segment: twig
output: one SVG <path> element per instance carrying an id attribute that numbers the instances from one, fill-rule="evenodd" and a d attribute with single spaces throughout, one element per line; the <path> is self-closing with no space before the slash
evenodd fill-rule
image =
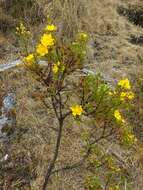
<path id="1" fill-rule="evenodd" d="M 105 136 L 103 135 L 97 139 L 95 140 L 91 143 L 90 144 L 90 145 L 86 153 L 81 160 L 78 161 L 71 165 L 68 165 L 62 168 L 57 169 L 52 172 L 52 174 L 57 173 L 62 171 L 67 170 L 73 169 L 79 167 L 83 165 L 85 161 L 88 157 L 90 154 L 92 149 L 92 145 L 96 144 L 98 142 L 102 139 L 108 137 L 112 135 L 112 131 L 111 129 L 111 133 Z M 99 166 L 100 168 L 103 164 L 102 162 L 101 166 Z"/>
<path id="2" fill-rule="evenodd" d="M 48 168 L 46 174 L 44 181 L 44 183 L 42 187 L 42 190 L 46 190 L 51 174 L 53 169 L 54 169 L 56 161 L 58 157 L 59 150 L 61 142 L 62 135 L 63 125 L 63 121 L 64 121 L 62 117 L 62 106 L 61 108 L 62 102 L 61 95 L 60 93 L 58 94 L 59 98 L 59 115 L 56 107 L 56 106 L 54 102 L 54 97 L 51 98 L 52 103 L 53 107 L 54 110 L 56 115 L 59 122 L 59 128 L 57 137 L 56 142 L 54 154 L 53 158 L 50 163 Z"/>

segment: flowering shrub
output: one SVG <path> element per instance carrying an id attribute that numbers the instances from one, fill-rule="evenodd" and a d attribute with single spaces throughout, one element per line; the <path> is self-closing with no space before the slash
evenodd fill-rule
<path id="1" fill-rule="evenodd" d="M 117 177 L 121 179 L 124 174 L 119 163 L 116 161 L 116 157 L 112 155 L 113 153 L 102 150 L 101 142 L 104 141 L 107 145 L 113 141 L 118 145 L 123 145 L 129 147 L 136 143 L 136 138 L 128 121 L 125 117 L 125 113 L 129 111 L 130 104 L 135 96 L 131 89 L 131 85 L 128 79 L 121 79 L 117 84 L 115 88 L 113 89 L 103 80 L 100 74 L 94 75 L 85 75 L 82 70 L 83 69 L 86 55 L 86 49 L 89 36 L 81 31 L 72 42 L 65 42 L 57 37 L 58 28 L 54 25 L 50 23 L 44 29 L 39 41 L 35 46 L 34 51 L 29 52 L 26 45 L 25 56 L 23 62 L 27 69 L 34 75 L 36 79 L 46 87 L 46 98 L 41 100 L 47 108 L 53 111 L 58 122 L 57 130 L 58 129 L 57 137 L 55 140 L 55 146 L 54 155 L 50 162 L 46 172 L 44 182 L 41 189 L 45 190 L 51 177 L 55 172 L 59 172 L 65 169 L 71 169 L 87 162 L 94 170 L 90 176 L 88 176 L 86 186 L 89 190 L 101 189 L 105 189 L 107 185 L 111 189 L 118 189 L 123 184 L 118 182 L 114 179 Z M 88 126 L 85 126 L 85 129 L 81 135 L 84 144 L 83 148 L 84 150 L 80 161 L 70 166 L 66 166 L 62 168 L 55 169 L 57 159 L 59 155 L 59 150 L 63 133 L 63 129 L 65 127 L 65 119 L 69 120 L 73 119 L 78 122 L 85 123 L 88 121 Z M 23 41 L 24 38 L 24 44 L 29 38 L 29 33 L 23 25 L 16 29 L 18 34 Z M 102 166 L 106 171 L 104 174 L 105 181 L 100 182 L 101 180 L 94 176 Z M 43 59 L 46 63 L 46 68 L 38 63 Z"/>

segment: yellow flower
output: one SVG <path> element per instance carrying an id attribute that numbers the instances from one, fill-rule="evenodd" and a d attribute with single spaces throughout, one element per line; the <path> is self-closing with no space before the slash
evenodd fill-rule
<path id="1" fill-rule="evenodd" d="M 127 137 L 126 137 L 128 142 L 132 144 L 132 143 L 136 143 L 137 141 L 137 139 L 134 134 L 128 134 Z"/>
<path id="2" fill-rule="evenodd" d="M 110 91 L 109 90 L 108 95 L 113 96 L 117 94 L 116 91 Z"/>
<path id="3" fill-rule="evenodd" d="M 121 92 L 120 97 L 120 98 L 123 102 L 126 98 L 126 94 L 127 96 L 126 92 Z"/>
<path id="4" fill-rule="evenodd" d="M 44 55 L 48 54 L 48 48 L 44 46 L 41 44 L 39 44 L 36 49 L 36 52 L 41 56 L 46 56 Z"/>
<path id="5" fill-rule="evenodd" d="M 54 64 L 52 69 L 54 74 L 55 74 L 60 70 L 62 72 L 64 72 L 65 68 L 65 66 L 60 64 L 62 63 L 59 62 L 59 61 L 55 64 Z"/>
<path id="6" fill-rule="evenodd" d="M 112 96 L 114 94 L 111 92 L 109 92 L 108 95 Z"/>
<path id="7" fill-rule="evenodd" d="M 55 42 L 55 41 L 51 34 L 43 34 L 43 36 L 41 38 L 41 44 L 46 47 L 48 46 L 49 47 L 53 46 Z"/>
<path id="8" fill-rule="evenodd" d="M 58 72 L 59 68 L 57 64 L 54 64 L 52 69 L 54 74 L 56 74 Z"/>
<path id="9" fill-rule="evenodd" d="M 26 28 L 25 27 L 22 22 L 21 24 L 20 22 L 20 26 L 18 27 L 16 27 L 16 31 L 20 34 L 24 34 L 26 32 Z"/>
<path id="10" fill-rule="evenodd" d="M 16 27 L 16 34 L 23 35 L 29 35 L 27 36 L 31 35 L 30 31 L 26 30 L 26 27 L 22 24 L 24 23 L 20 23 L 20 26 L 18 27 Z"/>
<path id="11" fill-rule="evenodd" d="M 126 89 L 130 90 L 131 88 L 130 83 L 128 79 L 122 79 L 124 80 L 120 80 L 118 83 L 119 86 L 125 89 Z"/>
<path id="12" fill-rule="evenodd" d="M 79 116 L 83 113 L 83 109 L 81 105 L 75 105 L 70 108 L 72 112 L 72 115 L 75 116 Z"/>
<path id="13" fill-rule="evenodd" d="M 117 121 L 125 123 L 125 121 L 122 117 L 120 112 L 118 111 L 120 110 L 115 110 L 114 113 L 114 117 L 115 117 Z"/>
<path id="14" fill-rule="evenodd" d="M 133 92 L 128 92 L 127 95 L 128 99 L 130 100 L 134 99 L 135 96 Z"/>
<path id="15" fill-rule="evenodd" d="M 121 92 L 120 97 L 120 98 L 123 102 L 125 99 L 129 99 L 130 100 L 134 99 L 134 93 L 132 92 Z"/>
<path id="16" fill-rule="evenodd" d="M 60 66 L 60 62 L 58 60 L 57 65 Z"/>
<path id="17" fill-rule="evenodd" d="M 80 39 L 83 40 L 87 40 L 88 39 L 88 35 L 86 33 L 82 32 L 80 32 L 79 35 Z"/>
<path id="18" fill-rule="evenodd" d="M 29 54 L 28 56 L 23 59 L 23 60 L 25 63 L 32 64 L 34 61 L 34 55 L 33 54 Z"/>
<path id="19" fill-rule="evenodd" d="M 47 25 L 45 29 L 47 31 L 56 31 L 57 29 L 57 27 L 55 25 L 51 24 L 52 25 Z"/>

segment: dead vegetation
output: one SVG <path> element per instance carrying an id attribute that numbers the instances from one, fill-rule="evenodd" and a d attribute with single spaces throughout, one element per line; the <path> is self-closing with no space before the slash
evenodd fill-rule
<path id="1" fill-rule="evenodd" d="M 3 2 L 0 8 L 1 13 L 0 24 L 0 30 L 9 34 L 13 30 L 17 23 L 17 14 L 29 27 L 32 24 L 40 22 L 40 28 L 45 20 L 43 15 L 47 15 L 52 18 L 59 29 L 59 36 L 65 36 L 65 40 L 71 38 L 79 31 L 87 31 L 91 36 L 91 41 L 89 45 L 89 52 L 88 61 L 86 67 L 91 69 L 96 72 L 100 71 L 108 82 L 113 84 L 120 78 L 128 76 L 134 83 L 138 78 L 138 73 L 142 68 L 143 58 L 142 60 L 143 51 L 142 47 L 143 25 L 143 20 L 142 1 L 135 0 L 133 4 L 129 1 L 108 0 L 83 0 L 79 1 L 61 0 L 57 0 L 49 1 L 41 0 L 33 6 L 24 4 L 26 7 L 24 10 L 21 1 L 13 1 Z M 14 71 L 10 71 L 2 76 L 2 83 L 5 87 L 5 90 L 14 89 L 18 100 L 16 108 L 17 118 L 17 124 L 16 135 L 12 141 L 12 158 L 11 165 L 1 170 L 7 173 L 0 177 L 1 182 L 0 187 L 2 189 L 3 184 L 9 181 L 14 184 L 11 190 L 19 189 L 26 190 L 32 186 L 34 190 L 39 190 L 43 181 L 44 169 L 50 157 L 49 152 L 50 147 L 49 144 L 54 144 L 51 137 L 55 135 L 54 125 L 55 121 L 50 114 L 48 117 L 45 109 L 37 99 L 41 99 L 36 92 L 37 86 L 29 74 L 21 69 Z M 69 190 L 79 189 L 81 190 L 86 189 L 83 182 L 87 173 L 84 167 L 54 175 L 54 184 L 51 180 L 50 190 L 60 189 L 64 190 L 71 189 Z M 70 164 L 74 162 L 80 155 L 77 147 L 81 147 L 81 143 L 77 138 L 81 131 L 76 127 L 77 131 L 71 129 L 72 122 L 70 122 L 62 142 L 65 148 L 65 152 L 61 156 L 59 162 L 61 166 L 66 159 Z M 135 126 L 135 130 L 140 140 L 142 140 L 142 98 L 141 92 L 137 91 L 139 94 L 134 112 L 136 114 L 130 116 Z M 134 169 L 137 173 L 134 179 L 130 179 L 130 183 L 134 190 L 142 190 L 142 173 L 140 169 L 142 161 L 142 157 L 139 152 L 136 157 L 140 165 L 135 165 Z M 10 46 L 14 42 L 2 40 L 0 42 L 0 55 L 7 57 L 7 54 L 13 54 L 13 46 L 7 50 L 1 48 Z M 142 80 L 137 84 L 137 88 L 142 89 Z M 19 8 L 13 8 L 12 3 L 18 3 Z M 70 158 L 67 154 L 70 146 L 71 155 Z M 17 57 L 16 52 L 15 55 L 10 56 L 10 59 Z M 39 27 L 35 26 L 36 32 L 39 31 Z M 72 138 L 67 138 L 70 133 Z M 42 7 L 38 10 L 37 6 Z M 44 132 L 48 129 L 48 133 Z M 5 2 L 8 4 L 5 7 Z M 2 181 L 5 177 L 5 182 Z M 141 150 L 142 145 L 139 146 Z M 8 176 L 10 170 L 10 177 Z"/>
<path id="2" fill-rule="evenodd" d="M 28 24 L 35 24 L 44 20 L 44 15 L 42 11 L 42 7 L 41 9 L 36 1 L 26 0 L 28 1 L 20 0 L 6 0 L 1 2 L 0 3 L 0 16 L 1 14 L 0 21 L 1 25 L 0 26 L 0 31 L 7 32 L 5 31 L 10 31 L 13 29 L 15 29 L 16 25 L 21 21 L 25 22 Z"/>

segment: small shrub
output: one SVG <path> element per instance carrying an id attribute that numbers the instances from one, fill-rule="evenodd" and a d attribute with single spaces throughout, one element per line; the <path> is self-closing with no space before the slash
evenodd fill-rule
<path id="1" fill-rule="evenodd" d="M 49 180 L 53 174 L 61 171 L 74 168 L 85 164 L 86 160 L 93 169 L 94 173 L 87 178 L 87 188 L 91 190 L 105 188 L 115 184 L 115 189 L 119 189 L 116 183 L 116 176 L 120 179 L 126 174 L 121 170 L 116 157 L 112 155 L 112 151 L 107 152 L 102 149 L 101 142 L 106 144 L 105 147 L 110 141 L 113 142 L 119 146 L 123 145 L 123 147 L 132 147 L 136 142 L 136 138 L 132 130 L 132 127 L 126 118 L 124 113 L 129 112 L 130 104 L 134 98 L 134 94 L 132 91 L 130 81 L 126 78 L 119 81 L 114 89 L 113 89 L 104 81 L 100 75 L 85 75 L 82 71 L 86 56 L 86 49 L 89 38 L 87 34 L 80 32 L 72 42 L 66 42 L 56 36 L 58 28 L 51 23 L 49 23 L 44 29 L 38 43 L 33 47 L 33 51 L 29 50 L 28 46 L 29 36 L 29 32 L 22 24 L 17 30 L 17 34 L 19 35 L 21 42 L 25 48 L 23 61 L 23 65 L 27 68 L 34 78 L 46 88 L 46 95 L 40 100 L 46 107 L 48 112 L 53 112 L 58 123 L 57 126 L 57 136 L 55 139 L 55 148 L 53 151 L 53 157 L 49 163 L 48 167 L 45 174 L 44 181 L 42 185 L 42 190 L 45 190 L 49 184 Z M 56 163 L 59 155 L 59 151 L 63 134 L 63 129 L 66 128 L 65 121 L 75 120 L 74 121 L 85 125 L 83 132 L 79 138 L 83 138 L 83 152 L 80 160 L 70 166 L 66 166 L 62 168 L 56 169 Z M 100 180 L 99 177 L 95 177 L 95 172 L 99 167 L 101 172 L 101 166 L 105 169 L 104 179 Z M 45 67 L 39 64 L 40 60 L 45 61 L 46 65 Z M 88 127 L 86 124 L 88 121 Z"/>

